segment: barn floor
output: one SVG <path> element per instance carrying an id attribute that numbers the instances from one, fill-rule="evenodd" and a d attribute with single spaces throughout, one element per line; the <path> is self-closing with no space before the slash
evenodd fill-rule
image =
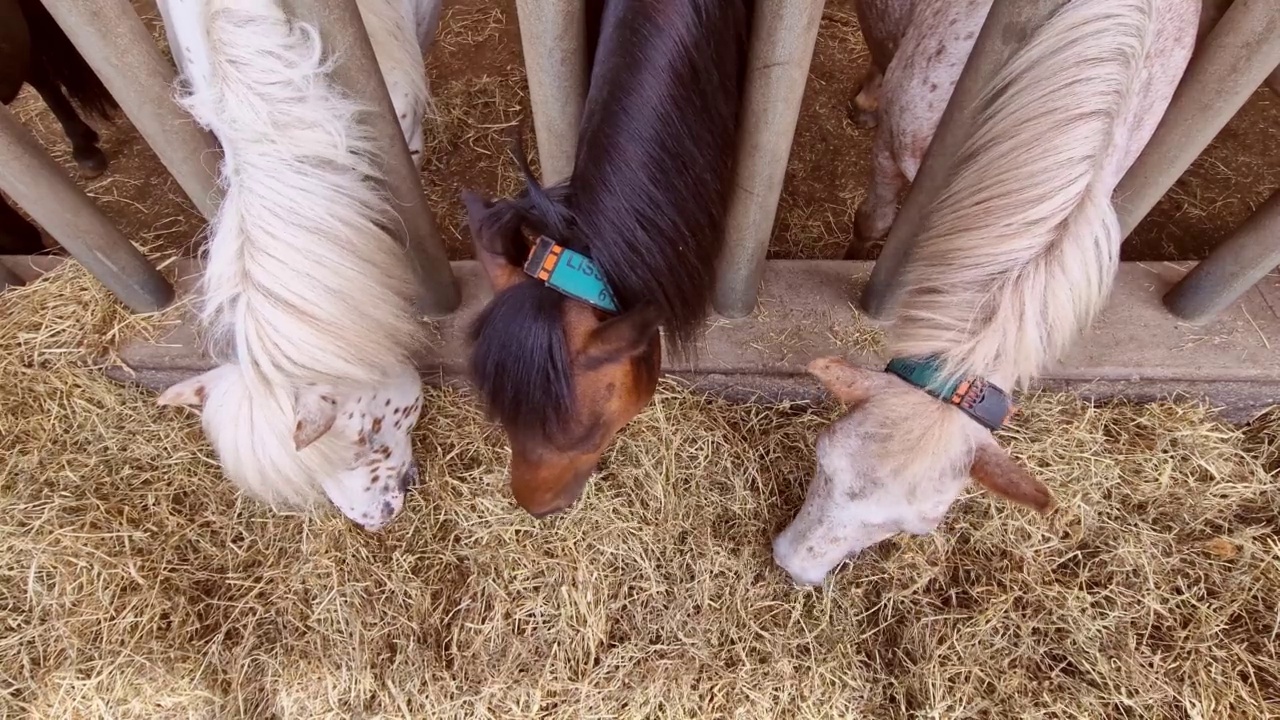
<path id="1" fill-rule="evenodd" d="M 557 520 L 535 522 L 515 508 L 504 485 L 505 444 L 461 390 L 431 389 L 417 441 L 425 479 L 399 522 L 383 536 L 364 535 L 338 518 L 276 515 L 240 498 L 221 477 L 194 416 L 153 406 L 153 396 L 104 379 L 97 358 L 156 320 L 127 317 L 83 271 L 69 264 L 0 300 L 0 717 L 226 718 L 231 717 L 821 717 L 1262 718 L 1280 715 L 1280 410 L 1237 429 L 1192 404 L 1089 405 L 1064 395 L 1031 395 L 1004 442 L 1057 492 L 1060 508 L 1044 519 L 972 493 L 932 537 L 894 539 L 841 567 L 825 589 L 794 589 L 771 563 L 768 541 L 797 510 L 813 464 L 813 438 L 836 411 L 797 405 L 735 405 L 700 397 L 674 383 L 622 434 L 578 507 Z M 503 156 L 503 128 L 528 114 L 512 0 L 446 0 L 445 26 L 430 65 L 439 111 L 434 159 L 423 175 L 454 258 L 469 256 L 454 199 L 460 187 L 512 190 L 513 169 Z M 835 257 L 841 251 L 863 183 L 868 133 L 850 126 L 842 113 L 862 56 L 850 0 L 829 0 L 775 239 L 774 257 Z M 1275 98 L 1261 91 L 1132 240 L 1127 258 L 1197 257 L 1280 183 Z M 132 129 L 125 123 L 103 131 L 113 171 L 84 186 L 135 240 L 160 256 L 191 249 L 201 224 Z M 16 109 L 60 158 L 68 155 L 51 119 L 29 97 Z"/>
<path id="2" fill-rule="evenodd" d="M 129 319 L 79 267 L 70 263 L 0 301 L 0 716 L 45 718 L 410 717 L 1020 717 L 1265 718 L 1280 714 L 1280 415 L 1266 416 L 1244 430 L 1216 423 L 1206 411 L 1187 405 L 1091 406 L 1058 394 L 1027 397 L 1015 429 L 1002 439 L 1056 491 L 1061 507 L 1045 519 L 973 493 L 931 537 L 894 539 L 843 566 L 823 589 L 795 589 L 771 563 L 768 541 L 797 510 L 813 464 L 812 441 L 833 410 L 722 403 L 666 383 L 657 402 L 623 433 L 580 505 L 560 519 L 536 522 L 515 508 L 504 485 L 505 445 L 464 393 L 430 389 L 417 441 L 425 480 L 388 533 L 370 537 L 337 517 L 278 516 L 239 498 L 222 478 L 192 414 L 154 407 L 153 396 L 109 382 L 86 360 L 151 320 Z"/>

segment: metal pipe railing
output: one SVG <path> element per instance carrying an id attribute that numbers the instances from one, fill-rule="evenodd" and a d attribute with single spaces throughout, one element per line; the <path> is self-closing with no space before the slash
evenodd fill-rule
<path id="1" fill-rule="evenodd" d="M 897 282 L 908 259 L 928 210 L 949 179 L 951 167 L 960 148 L 969 137 L 978 99 L 988 83 L 1027 38 L 1068 0 L 994 0 L 985 21 L 911 187 L 906 196 L 860 299 L 860 305 L 867 314 L 876 318 L 887 318 L 897 300 L 900 289 Z"/>
<path id="2" fill-rule="evenodd" d="M 50 158 L 34 135 L 21 124 L 7 108 L 0 107 L 0 188 L 127 306 L 137 312 L 152 312 L 162 309 L 172 301 L 174 294 L 172 286 L 75 184 L 58 164 Z"/>
<path id="3" fill-rule="evenodd" d="M 1193 322 L 1210 320 L 1235 302 L 1251 288 L 1280 265 L 1280 191 L 1277 191 L 1234 232 L 1218 244 L 1207 258 L 1198 264 L 1164 296 L 1163 302 L 1173 315 Z"/>
<path id="4" fill-rule="evenodd" d="M 1148 213 L 1280 63 L 1280 9 L 1273 0 L 1235 0 L 1192 58 L 1180 84 L 1151 139 L 1117 187 L 1115 201 L 1123 236 L 1127 236 Z"/>
<path id="5" fill-rule="evenodd" d="M 458 307 L 462 298 L 434 218 L 427 204 L 418 171 L 410 153 L 355 0 L 287 0 L 292 16 L 317 28 L 327 53 L 338 58 L 332 72 L 335 83 L 364 106 L 371 109 L 371 124 L 377 146 L 384 149 L 386 187 L 400 222 L 393 230 L 404 242 L 418 282 L 418 306 L 423 313 L 436 316 L 448 314 Z"/>
<path id="6" fill-rule="evenodd" d="M 756 3 L 743 104 L 741 108 L 735 173 L 727 211 L 724 248 L 718 261 L 713 307 L 725 317 L 741 317 L 750 314 L 755 307 L 791 149 L 824 5 L 823 0 L 760 0 Z"/>
<path id="7" fill-rule="evenodd" d="M 166 61 L 129 0 L 42 0 L 46 8 L 113 96 L 121 108 L 200 212 L 211 219 L 216 203 L 216 168 L 220 154 L 212 136 L 199 127 L 175 101 L 173 95 L 174 67 Z"/>
<path id="8" fill-rule="evenodd" d="M 1197 44 L 1203 41 L 1210 31 L 1215 27 L 1231 4 L 1233 0 L 1202 0 L 1202 7 L 1197 34 Z M 1264 84 L 1274 92 L 1280 93 L 1280 65 L 1265 79 Z"/>
<path id="9" fill-rule="evenodd" d="M 588 78 L 586 38 L 586 0 L 517 0 L 517 13 L 537 145 L 542 184 L 549 185 L 568 178 L 574 168 L 577 138 L 584 106 Z"/>

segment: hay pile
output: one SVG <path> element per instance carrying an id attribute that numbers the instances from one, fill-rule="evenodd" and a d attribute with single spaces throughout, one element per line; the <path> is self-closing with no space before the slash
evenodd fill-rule
<path id="1" fill-rule="evenodd" d="M 783 407 L 733 406 L 695 397 L 671 384 L 618 442 L 579 507 L 559 520 L 536 522 L 517 511 L 504 488 L 502 439 L 457 390 L 432 390 L 418 437 L 425 482 L 391 532 L 368 536 L 336 518 L 277 516 L 239 499 L 222 479 L 192 416 L 154 408 L 150 396 L 111 384 L 84 365 L 83 347 L 123 321 L 83 273 L 71 267 L 0 299 L 0 698 L 0 715 L 42 717 L 389 717 L 819 716 L 1260 718 L 1280 713 L 1277 609 L 1280 605 L 1280 459 L 1280 417 L 1239 432 L 1186 405 L 1094 409 L 1059 395 L 1030 398 L 1009 443 L 1055 487 L 1063 507 L 1047 521 L 974 494 L 933 537 L 895 540 L 842 567 L 827 589 L 794 590 L 771 564 L 767 542 L 796 510 L 812 463 L 812 437 L 830 415 Z"/>

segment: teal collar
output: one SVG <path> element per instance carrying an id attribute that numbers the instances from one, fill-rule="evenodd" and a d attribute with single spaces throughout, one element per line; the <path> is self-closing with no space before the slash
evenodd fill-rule
<path id="1" fill-rule="evenodd" d="M 893 374 L 944 402 L 955 406 L 988 429 L 997 430 L 1003 426 L 1015 410 L 1011 397 L 1006 391 L 981 377 L 959 378 L 951 379 L 943 375 L 938 358 L 930 356 L 921 358 L 893 358 L 885 368 L 885 372 Z"/>
<path id="2" fill-rule="evenodd" d="M 541 235 L 531 250 L 523 269 L 525 273 L 569 297 L 611 314 L 617 314 L 619 310 L 615 298 L 608 285 L 603 273 L 589 257 L 558 244 L 553 240 Z"/>

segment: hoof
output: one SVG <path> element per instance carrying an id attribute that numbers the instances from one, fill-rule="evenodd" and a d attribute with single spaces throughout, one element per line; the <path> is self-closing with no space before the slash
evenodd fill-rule
<path id="1" fill-rule="evenodd" d="M 876 110 L 867 110 L 860 108 L 856 102 L 852 102 L 847 109 L 847 115 L 850 121 L 857 127 L 864 129 L 873 129 L 877 127 L 878 123 L 878 114 Z"/>
<path id="2" fill-rule="evenodd" d="M 96 178 L 105 173 L 108 167 L 108 160 L 105 154 L 96 147 L 83 153 L 76 153 L 74 156 L 80 175 L 85 178 L 90 179 Z"/>
<path id="3" fill-rule="evenodd" d="M 855 212 L 855 220 L 852 227 L 853 235 L 845 251 L 843 259 L 848 260 L 874 260 L 878 258 L 881 249 L 888 233 L 887 229 L 881 236 L 873 236 L 864 229 L 866 225 L 872 225 L 869 209 L 865 202 Z"/>
<path id="4" fill-rule="evenodd" d="M 867 241 L 864 236 L 859 227 L 859 223 L 855 221 L 853 229 L 853 236 L 850 240 L 846 248 L 842 259 L 847 260 L 862 260 L 869 259 L 872 242 Z"/>

